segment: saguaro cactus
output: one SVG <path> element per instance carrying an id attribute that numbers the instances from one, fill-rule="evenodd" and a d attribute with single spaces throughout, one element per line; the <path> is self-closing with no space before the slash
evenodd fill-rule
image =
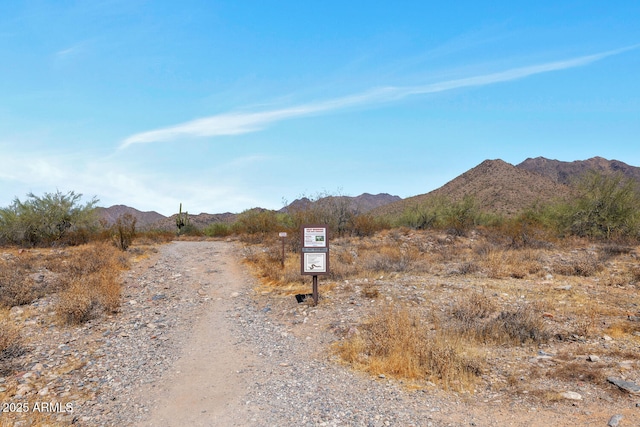
<path id="1" fill-rule="evenodd" d="M 180 234 L 183 228 L 189 225 L 189 219 L 188 212 L 185 211 L 183 215 L 182 208 L 182 203 L 180 203 L 179 212 L 176 218 L 176 225 L 178 229 L 178 234 Z"/>

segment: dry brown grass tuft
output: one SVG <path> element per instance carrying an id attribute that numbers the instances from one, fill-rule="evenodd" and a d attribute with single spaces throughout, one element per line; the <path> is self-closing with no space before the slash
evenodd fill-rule
<path id="1" fill-rule="evenodd" d="M 362 331 L 339 343 L 335 347 L 337 353 L 344 361 L 373 374 L 381 374 L 410 379 L 426 379 L 439 382 L 444 388 L 458 390 L 472 390 L 475 382 L 482 370 L 482 363 L 480 358 L 470 356 L 464 344 L 459 340 L 439 335 L 433 335 L 416 314 L 411 313 L 408 309 L 387 307 L 362 326 Z"/>
<path id="2" fill-rule="evenodd" d="M 34 281 L 35 266 L 37 262 L 37 255 L 27 251 L 21 252 L 15 251 L 15 253 L 7 253 L 0 257 L 0 307 L 11 307 L 30 303 L 44 294 L 44 287 Z"/>
<path id="3" fill-rule="evenodd" d="M 589 252 L 583 252 L 567 260 L 563 260 L 553 265 L 553 273 L 569 276 L 573 276 L 588 277 L 592 276 L 603 269 L 603 265 L 601 259 L 596 254 Z"/>
<path id="4" fill-rule="evenodd" d="M 583 361 L 571 361 L 555 366 L 554 368 L 547 372 L 547 376 L 561 381 L 574 382 L 578 381 L 589 382 L 595 384 L 602 384 L 606 383 L 606 365 L 599 363 L 586 363 Z"/>
<path id="5" fill-rule="evenodd" d="M 10 370 L 9 364 L 11 359 L 23 353 L 22 342 L 19 329 L 14 324 L 9 321 L 8 310 L 2 310 L 0 313 L 0 377 Z"/>
<path id="6" fill-rule="evenodd" d="M 60 269 L 64 274 L 65 287 L 58 295 L 57 315 L 62 322 L 68 324 L 78 324 L 95 317 L 101 312 L 116 312 L 120 304 L 121 285 L 119 279 L 120 272 L 124 267 L 120 252 L 112 245 L 102 243 L 85 247 L 73 254 Z"/>
<path id="7" fill-rule="evenodd" d="M 535 304 L 523 304 L 515 309 L 499 311 L 499 307 L 497 303 L 487 296 L 473 291 L 470 295 L 464 295 L 456 299 L 448 312 L 451 320 L 446 322 L 449 335 L 459 335 L 471 340 L 485 343 L 489 342 L 497 344 L 511 344 L 542 343 L 548 341 L 552 335 L 544 321 L 542 308 Z"/>

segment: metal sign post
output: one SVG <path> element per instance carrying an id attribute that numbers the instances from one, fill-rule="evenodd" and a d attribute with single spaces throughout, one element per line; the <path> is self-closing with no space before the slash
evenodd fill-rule
<path id="1" fill-rule="evenodd" d="M 301 275 L 313 275 L 312 290 L 314 305 L 318 305 L 318 275 L 325 275 L 329 273 L 329 257 L 328 234 L 328 225 L 302 225 L 301 230 L 302 247 L 301 256 Z"/>

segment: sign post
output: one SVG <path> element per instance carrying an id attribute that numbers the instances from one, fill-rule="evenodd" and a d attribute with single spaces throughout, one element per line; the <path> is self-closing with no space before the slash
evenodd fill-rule
<path id="1" fill-rule="evenodd" d="M 282 251 L 281 266 L 284 270 L 285 262 L 285 240 L 287 236 L 287 233 L 285 232 L 280 232 L 279 235 L 282 241 Z"/>
<path id="2" fill-rule="evenodd" d="M 302 247 L 301 256 L 301 275 L 313 275 L 312 290 L 314 305 L 318 305 L 318 275 L 325 275 L 329 273 L 329 257 L 328 234 L 328 225 L 302 225 L 301 230 Z"/>

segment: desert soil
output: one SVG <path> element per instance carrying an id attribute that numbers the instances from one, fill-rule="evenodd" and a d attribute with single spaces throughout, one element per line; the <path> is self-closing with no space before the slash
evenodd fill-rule
<path id="1" fill-rule="evenodd" d="M 185 333 L 189 334 L 180 357 L 165 376 L 140 392 L 136 398 L 149 401 L 149 415 L 139 425 L 169 426 L 190 425 L 198 426 L 337 425 L 493 426 L 606 425 L 613 414 L 625 414 L 619 425 L 637 425 L 639 412 L 626 402 L 620 406 L 610 402 L 588 404 L 568 401 L 545 408 L 545 404 L 519 401 L 506 396 L 492 401 L 485 396 L 462 395 L 439 391 L 436 387 L 416 389 L 396 380 L 377 378 L 354 372 L 331 357 L 329 345 L 338 338 L 331 331 L 337 323 L 344 322 L 357 306 L 324 299 L 318 307 L 300 306 L 292 296 L 275 295 L 261 287 L 251 278 L 241 262 L 239 248 L 230 242 L 179 242 L 163 247 L 160 254 L 177 253 L 184 269 L 190 272 L 190 286 L 199 287 L 214 270 L 207 293 L 211 299 Z M 208 251 L 212 256 L 202 262 L 202 254 Z"/>
<path id="2" fill-rule="evenodd" d="M 331 351 L 331 345 L 366 314 L 389 302 L 386 298 L 367 301 L 354 297 L 352 284 L 344 283 L 325 288 L 320 283 L 321 301 L 317 307 L 297 303 L 293 295 L 274 291 L 256 281 L 243 263 L 240 243 L 219 241 L 179 242 L 158 246 L 157 251 L 134 262 L 124 278 L 123 304 L 120 313 L 76 329 L 37 331 L 38 316 L 45 316 L 51 304 L 40 300 L 38 307 L 12 312 L 15 321 L 32 322 L 34 334 L 51 333 L 51 346 L 39 345 L 22 362 L 31 376 L 21 374 L 25 398 L 35 402 L 46 387 L 47 399 L 72 402 L 74 410 L 57 418 L 63 425 L 100 426 L 446 426 L 606 426 L 613 415 L 623 415 L 619 427 L 640 425 L 640 399 L 611 389 L 605 399 L 583 391 L 584 400 L 547 400 L 534 396 L 479 390 L 475 393 L 456 393 L 442 390 L 434 384 L 417 384 L 358 372 L 341 363 Z M 4 427 L 11 414 L 0 416 L 0 426 Z M 13 378 L 3 379 L 8 394 Z M 36 377 L 50 381 L 46 385 L 33 382 Z M 53 366 L 60 367 L 56 374 L 46 374 Z M 22 415 L 23 425 L 29 425 L 29 415 Z"/>

